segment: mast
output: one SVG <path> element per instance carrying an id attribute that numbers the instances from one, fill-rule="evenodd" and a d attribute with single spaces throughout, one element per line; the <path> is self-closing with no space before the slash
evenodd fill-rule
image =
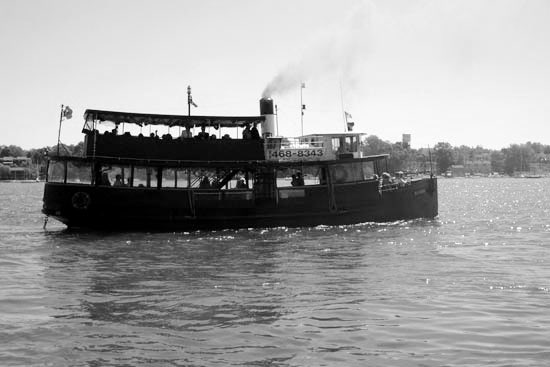
<path id="1" fill-rule="evenodd" d="M 344 108 L 344 104 L 343 93 L 342 82 L 340 78 L 339 84 L 340 90 L 341 104 L 342 114 L 344 125 L 344 132 L 347 132 L 347 122 L 346 113 Z"/>
<path id="2" fill-rule="evenodd" d="M 64 105 L 62 104 L 61 106 L 59 122 L 58 138 L 57 145 L 57 156 L 59 156 L 60 150 L 60 138 L 61 126 L 63 117 L 63 113 Z"/>
<path id="3" fill-rule="evenodd" d="M 303 89 L 305 88 L 305 84 L 303 81 L 301 84 L 300 92 L 300 96 L 301 114 L 301 136 L 305 135 L 304 134 L 303 127 L 303 121 L 305 106 L 303 103 Z"/>

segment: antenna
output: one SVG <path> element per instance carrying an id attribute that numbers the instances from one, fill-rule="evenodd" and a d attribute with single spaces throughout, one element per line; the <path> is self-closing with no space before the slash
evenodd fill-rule
<path id="1" fill-rule="evenodd" d="M 432 159 L 431 150 L 429 146 L 428 145 L 429 154 L 430 170 L 430 178 L 433 178 L 433 172 L 432 163 Z"/>
<path id="2" fill-rule="evenodd" d="M 347 132 L 347 121 L 346 114 L 344 108 L 344 104 L 343 93 L 342 82 L 340 77 L 339 84 L 340 90 L 341 104 L 342 114 L 344 125 L 344 132 Z"/>
<path id="3" fill-rule="evenodd" d="M 275 103 L 275 110 L 276 122 L 276 126 L 277 136 L 279 136 L 279 132 L 278 129 L 279 131 L 278 111 L 278 107 Z"/>
<path id="4" fill-rule="evenodd" d="M 303 121 L 305 106 L 305 104 L 303 104 L 303 89 L 305 88 L 305 84 L 303 81 L 301 84 L 300 92 L 300 96 L 301 114 L 301 136 L 305 135 L 304 134 L 303 129 Z"/>

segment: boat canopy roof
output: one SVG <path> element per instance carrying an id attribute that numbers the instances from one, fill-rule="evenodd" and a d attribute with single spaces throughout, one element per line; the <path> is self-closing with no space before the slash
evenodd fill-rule
<path id="1" fill-rule="evenodd" d="M 359 137 L 367 134 L 363 133 L 359 133 L 347 132 L 345 133 L 326 133 L 312 134 L 304 135 L 304 137 L 316 137 L 320 136 L 327 137 L 332 137 L 336 138 L 343 137 Z"/>
<path id="2" fill-rule="evenodd" d="M 96 121 L 103 122 L 110 122 L 115 124 L 128 123 L 135 124 L 140 126 L 149 125 L 180 126 L 184 127 L 188 126 L 190 127 L 202 125 L 220 127 L 241 127 L 247 124 L 260 123 L 265 121 L 265 116 L 198 116 L 172 115 L 137 113 L 87 109 L 84 114 L 85 123 Z"/>

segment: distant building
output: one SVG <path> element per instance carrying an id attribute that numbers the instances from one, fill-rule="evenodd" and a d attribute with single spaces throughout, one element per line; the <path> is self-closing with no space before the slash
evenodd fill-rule
<path id="1" fill-rule="evenodd" d="M 31 159 L 27 157 L 11 157 L 0 157 L 0 180 L 26 180 L 33 179 L 37 176 L 31 168 Z"/>
<path id="2" fill-rule="evenodd" d="M 411 138 L 411 134 L 402 134 L 402 146 L 405 148 L 410 148 Z"/>
<path id="3" fill-rule="evenodd" d="M 24 168 L 20 167 L 11 167 L 9 173 L 11 181 L 12 180 L 23 180 L 30 179 L 30 176 L 28 170 Z"/>
<path id="4" fill-rule="evenodd" d="M 0 163 L 4 165 L 5 166 L 11 167 L 14 164 L 13 157 L 7 156 L 5 157 L 1 157 L 0 159 Z"/>
<path id="5" fill-rule="evenodd" d="M 16 165 L 20 167 L 25 166 L 29 166 L 31 163 L 31 158 L 25 157 L 26 156 L 22 156 L 18 157 L 14 157 L 13 160 L 14 165 Z"/>

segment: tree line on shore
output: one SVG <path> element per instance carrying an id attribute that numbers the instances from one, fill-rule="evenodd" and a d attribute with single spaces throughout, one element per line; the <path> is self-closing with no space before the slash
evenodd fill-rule
<path id="1" fill-rule="evenodd" d="M 472 162 L 480 162 L 490 166 L 490 171 L 511 175 L 518 171 L 528 171 L 531 164 L 536 163 L 550 166 L 550 146 L 539 143 L 528 142 L 523 144 L 512 144 L 508 147 L 497 150 L 486 149 L 480 146 L 470 147 L 463 145 L 455 147 L 446 142 L 439 142 L 431 148 L 412 149 L 408 145 L 401 142 L 392 143 L 370 134 L 363 141 L 362 148 L 364 155 L 389 154 L 389 170 L 393 172 L 400 171 L 412 172 L 417 171 L 429 172 L 432 168 L 438 174 L 444 173 L 449 170 L 452 165 L 466 165 Z M 0 145 L 0 158 L 9 157 L 26 157 L 30 159 L 31 165 L 35 168 L 39 166 L 39 170 L 43 175 L 48 152 L 52 152 L 57 155 L 57 146 L 52 146 L 26 150 L 16 145 Z M 84 147 L 83 141 L 73 145 L 60 145 L 59 154 L 64 155 L 82 155 Z"/>
<path id="2" fill-rule="evenodd" d="M 431 148 L 412 149 L 401 142 L 392 143 L 383 140 L 374 135 L 370 135 L 364 140 L 363 151 L 364 155 L 381 154 L 385 153 L 390 154 L 389 163 L 391 171 L 406 171 L 410 172 L 419 171 L 430 171 L 430 161 L 432 162 L 434 172 L 441 174 L 445 173 L 454 165 L 460 165 L 470 167 L 471 173 L 482 173 L 474 170 L 484 167 L 491 172 L 512 175 L 516 172 L 523 171 L 528 171 L 533 164 L 550 167 L 550 145 L 545 145 L 538 143 L 529 142 L 521 144 L 512 144 L 505 148 L 498 150 L 487 149 L 480 146 L 472 147 L 463 145 L 454 147 L 448 142 L 439 142 Z"/>
<path id="3" fill-rule="evenodd" d="M 23 157 L 28 158 L 28 161 L 23 163 L 15 163 L 16 168 L 23 168 L 25 171 L 23 177 L 28 178 L 44 178 L 46 173 L 46 165 L 47 157 L 50 152 L 57 154 L 57 145 L 48 147 L 36 148 L 26 150 L 16 145 L 0 145 L 0 179 L 8 179 L 12 178 L 10 174 L 10 167 L 4 165 L 3 162 L 5 157 L 19 158 Z M 82 155 L 84 143 L 82 142 L 74 145 L 60 145 L 59 155 Z"/>

